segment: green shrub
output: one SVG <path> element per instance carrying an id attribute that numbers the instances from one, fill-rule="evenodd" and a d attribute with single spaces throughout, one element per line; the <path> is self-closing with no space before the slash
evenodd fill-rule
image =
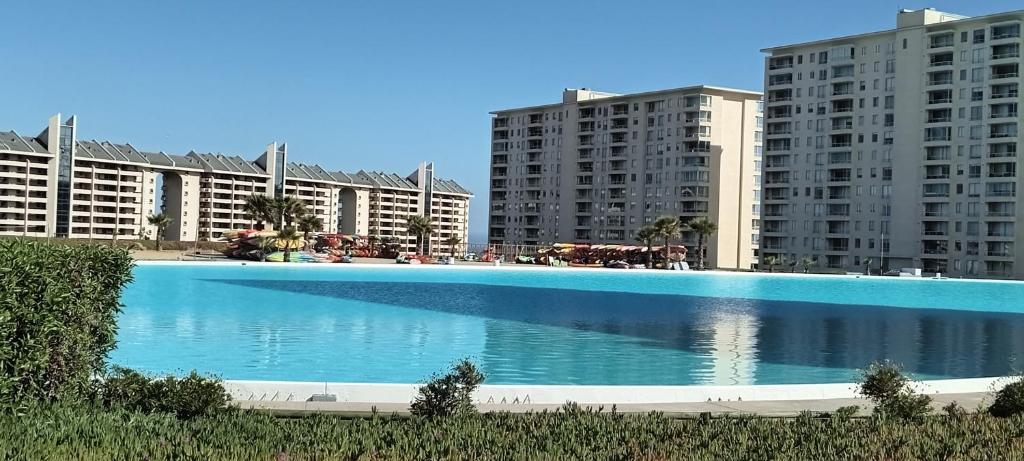
<path id="1" fill-rule="evenodd" d="M 153 379 L 134 370 L 115 366 L 111 373 L 95 384 L 95 400 L 108 408 L 119 408 L 146 413 L 171 413 L 182 419 L 190 419 L 198 416 L 209 415 L 225 409 L 230 398 L 219 378 L 203 377 L 195 371 L 179 379 L 171 375 L 161 378 Z"/>
<path id="2" fill-rule="evenodd" d="M 431 417 L 444 417 L 475 412 L 475 408 L 472 402 L 472 393 L 486 378 L 469 359 L 463 359 L 452 367 L 451 371 L 442 376 L 433 375 L 427 383 L 419 388 L 419 393 L 410 407 L 411 413 L 418 416 Z"/>
<path id="3" fill-rule="evenodd" d="M 502 460 L 913 460 L 1024 459 L 1024 426 L 1019 418 L 997 418 L 983 414 L 968 418 L 927 417 L 921 424 L 909 424 L 897 419 L 862 419 L 726 417 L 671 419 L 659 413 L 617 414 L 576 408 L 525 414 L 496 413 L 447 418 L 401 418 L 378 415 L 357 420 L 328 414 L 279 419 L 265 413 L 235 411 L 181 421 L 167 414 L 143 414 L 120 409 L 34 407 L 22 416 L 0 413 L 0 459 L 58 460 L 167 459 L 252 460 Z"/>
<path id="4" fill-rule="evenodd" d="M 946 416 L 952 418 L 962 418 L 967 416 L 967 411 L 956 402 L 955 401 L 948 404 L 942 408 L 943 411 Z"/>
<path id="5" fill-rule="evenodd" d="M 94 245 L 70 246 L 18 239 L 0 239 L 0 408 L 25 405 L 29 401 L 78 400 L 88 395 L 91 378 L 103 369 L 105 357 L 115 344 L 116 317 L 120 309 L 119 300 L 122 288 L 131 281 L 133 262 L 126 250 Z"/>
<path id="6" fill-rule="evenodd" d="M 873 411 L 876 416 L 891 417 L 905 420 L 920 421 L 931 412 L 931 396 L 915 394 L 910 384 L 911 380 L 904 374 L 901 365 L 888 361 L 871 363 L 862 373 L 862 378 L 859 384 L 859 392 L 872 401 L 876 405 Z"/>
<path id="7" fill-rule="evenodd" d="M 996 393 L 994 403 L 989 407 L 988 411 L 991 415 L 999 417 L 1007 417 L 1019 414 L 1024 413 L 1024 377 L 1018 377 L 1004 386 Z"/>

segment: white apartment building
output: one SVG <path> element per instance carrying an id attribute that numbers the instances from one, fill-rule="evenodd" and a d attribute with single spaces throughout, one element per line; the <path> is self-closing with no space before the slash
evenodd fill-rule
<path id="1" fill-rule="evenodd" d="M 635 231 L 664 215 L 676 216 L 685 221 L 706 216 L 720 228 L 707 244 L 710 267 L 748 269 L 757 261 L 761 156 L 762 93 L 707 86 L 689 87 L 623 95 L 580 89 L 565 89 L 561 103 L 504 110 L 492 112 L 489 242 L 496 243 L 539 245 L 563 242 L 581 243 L 636 244 Z M 683 243 L 695 247 L 696 236 L 686 232 Z"/>
<path id="2" fill-rule="evenodd" d="M 407 234 L 405 217 L 414 214 L 429 216 L 436 227 L 427 248 L 437 255 L 450 251 L 445 241 L 456 236 L 465 244 L 468 240 L 468 203 L 473 194 L 455 182 L 434 177 L 432 163 L 423 163 L 409 176 L 361 171 L 356 173 L 330 172 L 316 165 L 289 163 L 286 144 L 270 143 L 256 161 L 219 154 L 190 152 L 185 155 L 141 151 L 130 144 L 77 139 L 77 118 L 73 116 L 62 123 L 58 114 L 38 137 L 23 136 L 13 132 L 0 132 L 0 235 L 102 239 L 128 239 L 153 238 L 155 230 L 147 222 L 148 215 L 163 212 L 173 220 L 164 237 L 169 240 L 218 240 L 227 230 L 250 229 L 256 224 L 243 208 L 249 195 L 295 195 L 306 203 L 310 212 L 322 219 L 325 231 L 362 235 L 394 236 L 406 244 L 407 251 L 415 250 L 415 238 Z"/>
<path id="3" fill-rule="evenodd" d="M 806 257 L 814 258 L 822 268 L 862 272 L 870 259 L 871 270 L 916 267 L 926 272 L 965 277 L 1024 278 L 1024 252 L 1015 251 L 1024 234 L 1015 217 L 1022 211 L 1017 197 L 1020 112 L 1021 26 L 1024 10 L 972 18 L 927 9 L 898 12 L 896 29 L 766 49 L 765 85 L 766 111 L 761 258 L 773 255 L 793 261 Z"/>

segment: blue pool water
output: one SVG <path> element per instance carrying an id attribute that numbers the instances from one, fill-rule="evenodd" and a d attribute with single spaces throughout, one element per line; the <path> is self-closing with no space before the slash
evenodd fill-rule
<path id="1" fill-rule="evenodd" d="M 124 292 L 117 349 L 111 355 L 112 362 L 152 372 L 180 372 L 195 369 L 233 379 L 356 382 L 419 382 L 461 357 L 471 357 L 482 366 L 492 384 L 623 384 L 646 385 L 816 383 L 853 381 L 857 370 L 873 360 L 888 358 L 901 362 L 920 379 L 1006 375 L 1018 369 L 1018 358 L 1024 356 L 1024 283 L 739 274 L 687 273 L 664 271 L 531 270 L 393 266 L 374 267 L 343 265 L 303 266 L 198 264 L 194 265 L 143 265 L 135 268 L 135 280 Z"/>

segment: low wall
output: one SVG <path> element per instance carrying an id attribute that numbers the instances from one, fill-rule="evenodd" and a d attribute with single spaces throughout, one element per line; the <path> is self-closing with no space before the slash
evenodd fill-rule
<path id="1" fill-rule="evenodd" d="M 582 404 L 627 404 L 682 403 L 716 401 L 774 401 L 854 398 L 858 396 L 855 383 L 830 383 L 822 384 L 691 386 L 625 386 L 555 385 L 482 385 L 474 395 L 477 403 L 514 404 L 562 404 L 570 401 Z M 336 396 L 337 402 L 407 404 L 411 402 L 417 393 L 417 384 L 383 384 L 268 381 L 228 381 L 224 384 L 234 400 L 271 401 L 307 401 L 315 394 L 327 394 Z M 929 394 L 944 394 L 989 392 L 1005 378 L 973 378 L 969 379 L 934 380 L 914 383 L 919 392 Z"/>

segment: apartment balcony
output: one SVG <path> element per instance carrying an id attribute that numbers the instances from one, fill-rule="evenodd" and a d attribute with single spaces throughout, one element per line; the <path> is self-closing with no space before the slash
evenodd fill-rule
<path id="1" fill-rule="evenodd" d="M 1014 40 L 1020 38 L 1020 23 L 1016 24 L 1011 24 L 992 26 L 990 36 L 990 42 L 997 42 L 1005 40 Z"/>
<path id="2" fill-rule="evenodd" d="M 853 121 L 852 117 L 844 117 L 842 118 L 833 118 L 830 128 L 833 131 L 853 130 Z"/>
<path id="3" fill-rule="evenodd" d="M 831 107 L 831 113 L 848 113 L 853 112 L 854 108 L 853 100 L 841 100 L 839 101 L 833 101 Z"/>
<path id="4" fill-rule="evenodd" d="M 1018 83 L 1007 83 L 1003 84 L 991 85 L 990 99 L 1016 99 L 1019 95 Z"/>
<path id="5" fill-rule="evenodd" d="M 934 91 L 929 91 L 928 94 L 927 104 L 932 105 L 947 104 L 952 103 L 953 99 L 953 94 L 952 90 L 938 90 Z"/>
<path id="6" fill-rule="evenodd" d="M 779 86 L 792 85 L 793 81 L 793 74 L 791 72 L 787 73 L 774 75 L 769 75 L 768 84 L 769 87 Z"/>
<path id="7" fill-rule="evenodd" d="M 855 91 L 855 87 L 853 82 L 845 82 L 841 83 L 833 83 L 830 96 L 838 99 L 844 96 L 849 96 L 853 95 Z"/>
<path id="8" fill-rule="evenodd" d="M 827 216 L 834 217 L 846 217 L 850 216 L 850 204 L 829 204 L 827 208 Z"/>
<path id="9" fill-rule="evenodd" d="M 925 167 L 924 180 L 946 180 L 950 179 L 950 169 L 948 165 L 934 165 Z"/>
<path id="10" fill-rule="evenodd" d="M 994 124 L 990 125 L 989 138 L 991 139 L 1014 138 L 1018 136 L 1018 132 L 1016 123 L 1010 123 L 1008 124 Z"/>
<path id="11" fill-rule="evenodd" d="M 931 36 L 929 42 L 929 49 L 935 49 L 951 47 L 955 45 L 955 40 L 953 34 L 943 34 L 945 35 Z"/>
<path id="12" fill-rule="evenodd" d="M 933 67 L 952 66 L 954 63 L 954 54 L 951 52 L 944 52 L 931 55 L 929 59 L 929 67 Z"/>
<path id="13" fill-rule="evenodd" d="M 763 175 L 764 184 L 768 185 L 772 185 L 789 184 L 790 180 L 789 173 L 787 172 L 771 172 Z"/>
<path id="14" fill-rule="evenodd" d="M 830 252 L 837 253 L 845 253 L 849 251 L 849 244 L 833 244 L 831 245 L 826 245 L 825 251 Z"/>
<path id="15" fill-rule="evenodd" d="M 989 164 L 988 178 L 1009 178 L 1016 177 L 1016 164 L 1012 163 Z"/>
<path id="16" fill-rule="evenodd" d="M 784 56 L 782 57 L 775 57 L 769 58 L 768 63 L 768 71 L 775 71 L 793 68 L 793 56 Z"/>
<path id="17" fill-rule="evenodd" d="M 830 172 L 828 179 L 829 182 L 851 182 L 851 176 L 849 172 L 843 173 L 838 173 Z"/>
<path id="18" fill-rule="evenodd" d="M 1016 59 L 1020 58 L 1020 45 L 1016 43 L 1008 43 L 1010 44 L 996 45 L 992 46 L 992 53 L 990 56 L 990 61 L 997 61 L 1007 59 Z"/>
<path id="19" fill-rule="evenodd" d="M 944 199 L 949 197 L 949 184 L 925 184 L 922 194 L 922 197 L 926 199 L 933 198 L 944 198 Z"/>
<path id="20" fill-rule="evenodd" d="M 989 119 L 1015 118 L 1019 117 L 1018 116 L 1018 112 L 1014 106 L 1013 108 L 1009 108 L 997 110 L 992 110 L 989 115 Z"/>
<path id="21" fill-rule="evenodd" d="M 1008 79 L 1014 79 L 1019 77 L 1019 63 L 1012 63 L 1010 64 L 1000 64 L 991 66 L 991 80 Z"/>
<path id="22" fill-rule="evenodd" d="M 771 120 L 776 120 L 790 118 L 792 117 L 792 106 L 787 105 L 787 106 L 770 107 L 766 112 L 766 119 Z"/>
<path id="23" fill-rule="evenodd" d="M 830 165 L 843 164 L 850 164 L 852 161 L 852 156 L 851 152 L 830 152 L 828 155 L 828 162 Z"/>
<path id="24" fill-rule="evenodd" d="M 926 240 L 928 239 L 922 241 L 922 245 L 920 250 L 921 254 L 931 256 L 944 256 L 948 255 L 948 241 L 944 240 Z"/>

